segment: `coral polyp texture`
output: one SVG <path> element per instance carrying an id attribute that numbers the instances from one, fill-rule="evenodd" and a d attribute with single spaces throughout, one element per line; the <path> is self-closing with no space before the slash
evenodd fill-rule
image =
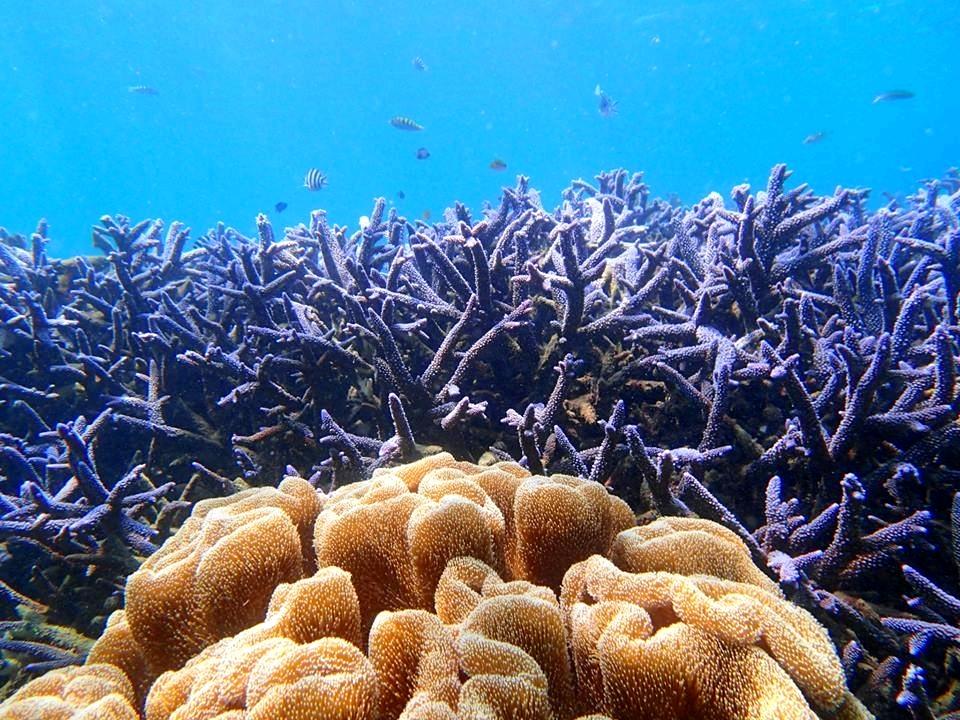
<path id="1" fill-rule="evenodd" d="M 199 500 L 227 497 L 294 476 L 270 507 L 251 510 L 248 552 L 274 559 L 224 590 L 223 602 L 251 584 L 290 581 L 313 572 L 312 562 L 342 563 L 358 587 L 385 581 L 358 594 L 363 632 L 396 601 L 426 611 L 450 557 L 431 555 L 429 537 L 448 534 L 502 577 L 520 576 L 558 593 L 567 568 L 585 559 L 543 534 L 522 531 L 542 521 L 502 509 L 522 479 L 505 477 L 455 499 L 404 491 L 417 477 L 355 487 L 346 503 L 294 517 L 302 486 L 333 490 L 372 479 L 377 470 L 417 460 L 441 448 L 466 462 L 512 461 L 535 476 L 570 475 L 597 481 L 622 498 L 639 517 L 713 520 L 746 544 L 755 569 L 737 567 L 738 557 L 713 530 L 689 536 L 677 561 L 695 564 L 701 541 L 725 559 L 727 580 L 744 583 L 760 572 L 825 626 L 841 655 L 848 685 L 876 714 L 892 718 L 937 717 L 960 711 L 957 656 L 960 639 L 960 431 L 957 374 L 960 301 L 960 173 L 924 182 L 913 195 L 881 200 L 856 187 L 818 196 L 777 164 L 762 189 L 741 185 L 688 206 L 655 198 L 641 175 L 618 170 L 574 182 L 550 210 L 524 177 L 477 213 L 458 202 L 437 222 L 411 220 L 379 198 L 360 230 L 333 224 L 322 210 L 281 230 L 260 214 L 253 237 L 221 224 L 194 239 L 182 224 L 105 215 L 92 232 L 98 256 L 50 259 L 46 222 L 28 238 L 0 231 L 0 648 L 0 680 L 11 690 L 44 670 L 80 663 L 122 598 L 125 581 L 184 521 Z M 118 641 L 110 651 L 157 673 L 239 630 L 218 613 L 217 571 L 199 560 L 207 545 L 247 520 L 217 510 L 221 529 L 181 540 L 183 557 L 149 560 L 137 581 L 157 587 L 157 604 L 175 584 L 194 588 L 208 618 L 173 644 L 143 634 L 144 657 Z M 522 490 L 564 507 L 597 554 L 620 519 L 597 513 L 595 491 L 551 481 Z M 399 505 L 393 524 L 372 532 L 365 518 L 381 499 Z M 669 542 L 667 528 L 653 524 L 634 538 L 638 548 Z M 134 605 L 110 625 L 115 636 L 139 632 Z M 615 563 L 656 561 L 622 541 Z M 260 613 L 270 598 L 262 587 L 247 611 Z M 503 556 L 495 555 L 499 533 L 494 504 L 503 516 Z"/>
<path id="2" fill-rule="evenodd" d="M 105 664 L 89 664 L 84 666 L 59 669 L 33 681 L 19 691 L 15 700 L 0 706 L 0 716 L 6 720 L 136 720 L 139 716 L 135 708 L 136 700 L 129 681 L 123 672 L 113 665 Z"/>
<path id="3" fill-rule="evenodd" d="M 794 605 L 751 561 L 749 548 L 736 534 L 708 520 L 665 518 L 637 528 L 628 506 L 596 482 L 565 476 L 534 476 L 514 462 L 479 467 L 442 453 L 391 469 L 378 469 L 371 478 L 324 494 L 297 477 L 285 479 L 278 490 L 264 488 L 198 504 L 191 518 L 127 582 L 125 611 L 117 611 L 85 666 L 55 670 L 23 687 L 0 708 L 0 718 L 143 717 L 147 720 L 236 719 L 305 720 L 333 718 L 437 718 L 570 719 L 598 712 L 610 718 L 872 718 L 847 688 L 843 668 L 827 633 L 808 612 Z M 206 565 L 223 591 L 212 619 L 208 588 L 199 580 Z M 295 520 L 314 525 L 313 545 L 298 546 Z M 150 583 L 169 567 L 176 578 L 160 587 Z M 306 576 L 302 553 L 319 568 Z M 36 703 L 50 696 L 50 712 Z M 261 517 L 277 523 L 260 527 Z"/>

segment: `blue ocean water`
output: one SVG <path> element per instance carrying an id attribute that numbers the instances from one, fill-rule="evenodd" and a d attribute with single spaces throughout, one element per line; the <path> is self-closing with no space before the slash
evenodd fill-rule
<path id="1" fill-rule="evenodd" d="M 184 220 L 197 237 L 219 220 L 252 233 L 255 214 L 288 203 L 279 223 L 303 221 L 311 208 L 326 207 L 333 222 L 354 226 L 376 195 L 388 197 L 409 217 L 438 212 L 458 198 L 476 207 L 519 173 L 529 175 L 551 207 L 570 179 L 617 166 L 644 171 L 655 195 L 678 194 L 686 203 L 744 181 L 762 184 L 773 162 L 785 162 L 821 193 L 839 184 L 909 193 L 918 179 L 938 175 L 960 158 L 960 96 L 953 89 L 960 24 L 955 2 L 792 0 L 769 2 L 486 2 L 464 3 L 263 1 L 259 3 L 122 0 L 8 0 L 0 6 L 3 36 L 0 46 L 0 226 L 27 234 L 42 216 L 50 222 L 52 255 L 92 252 L 89 229 L 103 213 Z M 302 187 L 304 173 L 313 166 L 329 176 L 329 186 L 313 194 Z M 601 116 L 594 91 L 598 83 L 618 104 L 618 115 Z M 387 122 L 400 114 L 425 126 L 422 132 L 401 132 Z M 916 94 L 909 100 L 873 103 L 874 96 L 897 88 Z M 157 89 L 157 96 L 128 92 L 139 84 Z M 501 173 L 489 167 L 495 158 L 507 163 Z M 429 149 L 429 159 L 415 158 L 419 147 Z"/>

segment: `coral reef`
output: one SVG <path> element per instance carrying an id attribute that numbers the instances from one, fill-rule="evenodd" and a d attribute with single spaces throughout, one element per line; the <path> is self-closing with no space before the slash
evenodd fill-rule
<path id="1" fill-rule="evenodd" d="M 132 576 L 126 590 L 127 611 L 118 611 L 84 667 L 56 670 L 27 685 L 0 707 L 0 717 L 23 717 L 37 696 L 58 694 L 75 705 L 74 718 L 109 699 L 127 712 L 135 704 L 133 688 L 147 689 L 142 716 L 148 720 L 230 719 L 271 720 L 430 718 L 570 719 L 599 711 L 610 718 L 872 718 L 847 689 L 843 668 L 825 629 L 807 612 L 785 599 L 777 585 L 752 564 L 748 547 L 732 532 L 708 520 L 668 518 L 637 528 L 626 505 L 596 482 L 565 476 L 532 476 L 518 464 L 503 462 L 487 467 L 456 461 L 446 452 L 388 470 L 324 496 L 297 477 L 229 499 L 200 502 L 184 527 Z M 158 592 L 142 580 L 200 553 L 200 564 L 218 564 L 221 586 L 234 589 L 250 576 L 250 557 L 230 551 L 257 520 L 224 526 L 224 519 L 244 518 L 259 510 L 315 520 L 313 552 L 319 569 L 311 576 L 288 582 L 275 573 L 261 573 L 245 595 L 226 591 L 218 609 L 240 631 L 218 640 L 208 631 L 209 613 L 196 602 L 198 583 L 175 582 L 149 618 L 130 610 Z M 157 658 L 156 629 L 166 624 L 168 646 L 195 650 Z M 95 691 L 69 689 L 87 676 L 103 678 Z M 274 559 L 254 550 L 253 560 L 274 567 Z M 250 610 L 256 599 L 270 592 L 269 604 Z M 277 509 L 278 495 L 289 501 L 285 512 Z M 121 660 L 117 667 L 104 662 L 108 654 Z M 217 539 L 203 544 L 210 528 Z M 159 663 L 169 667 L 155 678 Z"/>
<path id="2" fill-rule="evenodd" d="M 407 220 L 379 199 L 361 231 L 329 224 L 322 210 L 280 234 L 260 215 L 254 239 L 221 224 L 192 243 L 183 225 L 105 217 L 93 232 L 103 258 L 48 259 L 45 223 L 30 238 L 0 237 L 0 531 L 0 606 L 11 623 L 30 601 L 47 606 L 46 622 L 95 636 L 119 601 L 123 581 L 201 498 L 227 495 L 292 473 L 325 490 L 370 478 L 378 468 L 415 459 L 437 445 L 468 461 L 514 459 L 534 474 L 570 474 L 603 482 L 642 514 L 709 517 L 733 531 L 789 597 L 816 614 L 842 649 L 849 686 L 877 712 L 897 719 L 959 712 L 957 673 L 959 569 L 943 559 L 959 531 L 960 429 L 956 378 L 960 289 L 960 174 L 926 182 L 914 195 L 871 210 L 868 191 L 848 188 L 820 197 L 803 185 L 788 189 L 787 167 L 777 165 L 763 190 L 736 186 L 727 200 L 715 192 L 689 208 L 654 199 L 641 176 L 615 171 L 572 184 L 556 209 L 547 211 L 525 177 L 477 216 L 458 203 L 436 224 Z M 0 646 L 25 672 L 72 659 L 43 641 L 29 645 L 7 633 Z M 544 574 L 536 581 L 554 589 L 561 578 Z M 68 607 L 53 600 L 66 591 L 78 598 Z"/>
<path id="3" fill-rule="evenodd" d="M 138 720 L 139 716 L 135 708 L 136 701 L 129 681 L 121 670 L 109 664 L 88 664 L 83 666 L 58 669 L 32 681 L 18 691 L 15 701 L 0 706 L 0 719 L 9 720 Z"/>
<path id="4" fill-rule="evenodd" d="M 215 640 L 231 635 L 262 617 L 275 586 L 301 578 L 305 567 L 314 567 L 301 543 L 301 535 L 312 527 L 320 506 L 314 489 L 302 479 L 292 478 L 281 483 L 280 488 L 251 490 L 226 498 L 199 502 L 192 516 L 164 547 L 164 552 L 155 553 L 128 579 L 124 617 L 135 640 L 143 648 L 149 672 L 157 674 L 179 665 Z"/>

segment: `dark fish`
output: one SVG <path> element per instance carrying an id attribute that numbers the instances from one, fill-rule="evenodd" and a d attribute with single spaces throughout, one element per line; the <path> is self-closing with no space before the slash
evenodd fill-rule
<path id="1" fill-rule="evenodd" d="M 813 144 L 817 143 L 821 141 L 826 137 L 827 133 L 824 131 L 819 131 L 809 135 L 804 138 L 802 142 L 806 145 Z"/>
<path id="2" fill-rule="evenodd" d="M 419 160 L 424 160 L 430 157 L 430 153 L 428 149 L 424 147 L 420 147 L 416 152 L 416 158 Z"/>
<path id="3" fill-rule="evenodd" d="M 915 97 L 915 93 L 911 91 L 902 89 L 898 89 L 882 93 L 874 97 L 872 103 L 875 104 L 883 102 L 886 102 L 902 100 L 907 100 Z"/>
<path id="4" fill-rule="evenodd" d="M 399 189 L 396 193 L 396 197 L 399 199 L 404 199 L 405 195 L 404 191 L 400 190 Z"/>
<path id="5" fill-rule="evenodd" d="M 412 64 L 415 69 L 419 71 L 427 71 L 428 67 L 420 56 L 415 56 L 412 61 Z"/>
<path id="6" fill-rule="evenodd" d="M 317 191 L 327 186 L 328 182 L 327 177 L 322 172 L 312 167 L 306 174 L 304 182 L 304 187 L 311 191 Z"/>
<path id="7" fill-rule="evenodd" d="M 403 116 L 395 116 L 389 120 L 389 124 L 398 129 L 409 131 L 420 131 L 424 129 L 423 127 L 410 118 Z"/>
<path id="8" fill-rule="evenodd" d="M 489 165 L 490 168 L 496 171 L 502 171 L 507 168 L 507 164 L 502 160 L 496 157 Z"/>
<path id="9" fill-rule="evenodd" d="M 159 91 L 154 87 L 143 85 L 136 85 L 128 87 L 128 93 L 155 96 L 159 95 Z"/>
<path id="10" fill-rule="evenodd" d="M 278 213 L 282 213 L 288 206 L 288 204 L 284 202 L 280 201 L 275 204 L 275 211 Z"/>
<path id="11" fill-rule="evenodd" d="M 595 88 L 595 94 L 598 99 L 598 110 L 603 117 L 610 117 L 617 114 L 618 110 L 618 103 L 615 101 L 601 89 L 599 83 Z"/>

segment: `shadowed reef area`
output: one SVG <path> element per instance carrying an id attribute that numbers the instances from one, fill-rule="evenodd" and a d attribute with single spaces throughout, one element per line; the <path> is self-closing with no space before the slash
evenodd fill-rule
<path id="1" fill-rule="evenodd" d="M 957 358 L 960 341 L 960 176 L 954 171 L 874 210 L 862 188 L 818 196 L 777 165 L 763 190 L 741 185 L 685 208 L 654 197 L 640 175 L 618 170 L 573 183 L 551 211 L 522 176 L 495 204 L 476 213 L 457 203 L 438 223 L 408 220 L 379 200 L 361 230 L 330 224 L 323 210 L 282 231 L 260 214 L 255 238 L 222 225 L 193 240 L 182 224 L 104 216 L 92 233 L 98 256 L 48 259 L 44 222 L 29 239 L 0 230 L 0 599 L 4 681 L 10 690 L 44 671 L 83 662 L 111 612 L 122 607 L 125 579 L 186 520 L 196 502 L 296 478 L 326 493 L 441 450 L 481 466 L 511 460 L 533 475 L 570 475 L 601 483 L 627 503 L 642 524 L 661 516 L 713 520 L 737 538 L 775 591 L 810 614 L 828 630 L 850 691 L 879 718 L 949 718 L 960 712 L 960 435 Z M 552 697 L 551 712 L 563 717 L 571 705 Z"/>

